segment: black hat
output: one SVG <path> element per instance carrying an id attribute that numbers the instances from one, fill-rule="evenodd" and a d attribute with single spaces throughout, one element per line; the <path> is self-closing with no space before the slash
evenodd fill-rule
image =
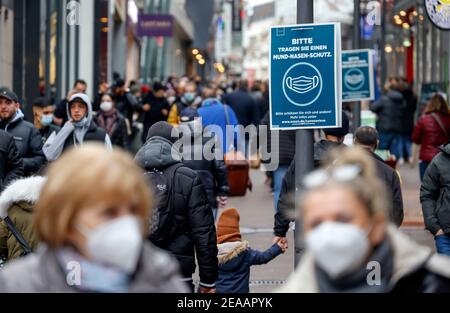
<path id="1" fill-rule="evenodd" d="M 149 130 L 147 136 L 147 140 L 157 136 L 160 137 L 164 138 L 174 143 L 176 142 L 178 138 L 174 137 L 172 137 L 172 132 L 174 131 L 174 127 L 168 123 L 164 121 L 160 121 L 152 125 L 152 126 Z"/>
<path id="2" fill-rule="evenodd" d="M 167 87 L 161 83 L 159 82 L 155 82 L 153 86 L 153 91 L 155 92 L 159 92 L 157 91 L 162 90 L 166 91 L 167 89 Z"/>
<path id="3" fill-rule="evenodd" d="M 324 133 L 327 135 L 329 135 L 337 137 L 345 137 L 349 132 L 349 120 L 347 114 L 344 112 L 342 112 L 342 127 L 338 128 L 336 128 L 324 129 Z"/>
<path id="4" fill-rule="evenodd" d="M 17 95 L 12 91 L 9 88 L 5 87 L 0 87 L 0 97 L 2 97 L 15 102 L 19 102 L 18 99 Z"/>

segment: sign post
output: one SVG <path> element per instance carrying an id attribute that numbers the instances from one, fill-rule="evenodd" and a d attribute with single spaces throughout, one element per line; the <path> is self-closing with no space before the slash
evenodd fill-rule
<path id="1" fill-rule="evenodd" d="M 271 129 L 296 129 L 295 182 L 296 191 L 295 200 L 296 208 L 299 208 L 299 194 L 302 178 L 313 169 L 313 152 L 314 136 L 313 129 L 340 126 L 341 122 L 341 81 L 340 28 L 338 24 L 313 25 L 315 24 L 299 25 L 302 23 L 313 23 L 313 0 L 297 0 L 297 26 L 275 27 L 271 29 L 270 82 L 270 101 Z M 299 262 L 304 246 L 301 236 L 302 232 L 301 222 L 296 218 L 294 235 L 295 245 L 295 267 Z M 325 96 L 329 97 L 325 102 Z M 324 33 L 320 34 L 321 29 Z"/>

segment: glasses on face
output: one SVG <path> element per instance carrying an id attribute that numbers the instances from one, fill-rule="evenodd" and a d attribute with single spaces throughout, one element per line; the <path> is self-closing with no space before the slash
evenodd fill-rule
<path id="1" fill-rule="evenodd" d="M 316 188 L 321 186 L 331 179 L 332 179 L 338 182 L 347 182 L 356 179 L 360 174 L 362 170 L 360 166 L 356 165 L 343 165 L 345 166 L 334 167 L 336 168 L 324 169 L 315 171 L 306 176 L 303 181 L 303 186 L 309 189 Z"/>

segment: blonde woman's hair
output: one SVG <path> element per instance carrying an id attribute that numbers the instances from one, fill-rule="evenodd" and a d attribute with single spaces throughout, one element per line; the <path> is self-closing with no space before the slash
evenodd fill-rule
<path id="1" fill-rule="evenodd" d="M 319 187 L 328 189 L 335 187 L 343 187 L 352 191 L 367 208 L 370 216 L 382 214 L 387 217 L 392 201 L 390 201 L 386 188 L 378 177 L 375 168 L 374 161 L 370 155 L 360 147 L 349 147 L 347 148 L 339 148 L 331 151 L 327 156 L 324 163 L 324 167 L 331 170 L 335 168 L 347 165 L 357 165 L 360 169 L 360 174 L 354 179 L 342 182 L 331 178 L 323 185 Z"/>
<path id="2" fill-rule="evenodd" d="M 109 151 L 102 145 L 96 144 L 86 144 L 78 149 L 73 149 L 64 154 L 61 158 L 52 164 L 47 171 L 48 179 L 41 192 L 40 198 L 36 206 L 35 227 L 38 237 L 50 247 L 57 248 L 66 244 L 69 232 L 73 226 L 74 218 L 79 211 L 94 205 L 114 206 L 127 204 L 132 205 L 136 213 L 144 222 L 148 224 L 152 200 L 151 193 L 141 170 L 127 153 L 119 150 Z"/>

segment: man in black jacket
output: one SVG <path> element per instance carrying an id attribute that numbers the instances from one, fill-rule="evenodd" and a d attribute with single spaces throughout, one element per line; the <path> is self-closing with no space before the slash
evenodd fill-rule
<path id="1" fill-rule="evenodd" d="M 33 103 L 33 107 L 34 125 L 39 131 L 41 135 L 43 143 L 43 145 L 50 136 L 54 132 L 59 133 L 60 127 L 53 124 L 55 107 L 50 100 L 43 97 L 38 97 L 40 98 L 35 99 Z"/>
<path id="2" fill-rule="evenodd" d="M 285 216 L 290 212 L 294 212 L 295 208 L 295 155 L 284 177 L 278 203 L 278 209 L 274 217 L 274 236 L 275 234 L 274 243 L 280 240 L 287 242 L 286 234 L 289 228 L 290 219 Z M 338 148 L 345 147 L 343 143 L 346 135 L 349 133 L 349 119 L 345 112 L 342 112 L 342 126 L 339 128 L 324 129 L 325 137 L 326 138 L 319 141 L 314 144 L 314 167 L 316 168 L 320 166 L 323 159 L 330 150 Z"/>
<path id="3" fill-rule="evenodd" d="M 22 177 L 24 173 L 22 159 L 20 158 L 18 150 L 15 144 L 13 136 L 2 130 L 0 130 L 0 192 L 13 181 L 14 181 Z"/>
<path id="4" fill-rule="evenodd" d="M 430 233 L 435 236 L 435 242 L 438 253 L 441 253 L 450 256 L 450 142 L 441 147 L 441 152 L 435 156 L 429 165 L 426 171 L 422 182 L 420 196 L 425 224 Z"/>
<path id="5" fill-rule="evenodd" d="M 172 203 L 173 221 L 172 225 L 171 238 L 164 238 L 160 241 L 165 243 L 159 247 L 172 253 L 179 262 L 182 275 L 185 281 L 192 286 L 192 275 L 195 271 L 195 254 L 199 265 L 200 285 L 200 292 L 210 293 L 215 291 L 215 285 L 218 275 L 217 242 L 213 214 L 208 202 L 206 193 L 199 176 L 196 172 L 185 166 L 180 166 L 171 177 L 173 191 L 168 196 L 174 196 L 173 200 L 167 203 Z M 148 172 L 158 170 L 164 174 L 170 171 L 164 171 L 174 165 L 181 162 L 181 155 L 173 145 L 178 138 L 172 136 L 173 127 L 166 122 L 157 122 L 149 130 L 146 142 L 138 152 L 135 158 L 138 164 Z M 155 186 L 156 189 L 162 186 Z"/>
<path id="6" fill-rule="evenodd" d="M 392 204 L 389 214 L 391 221 L 398 226 L 402 224 L 404 216 L 402 194 L 400 182 L 397 172 L 385 163 L 379 156 L 374 153 L 379 143 L 379 139 L 377 130 L 368 126 L 362 126 L 354 133 L 354 144 L 366 150 L 373 157 L 374 163 L 378 176 L 384 184 L 388 193 L 392 200 Z"/>
<path id="7" fill-rule="evenodd" d="M 19 152 L 19 156 L 23 159 L 24 171 L 24 176 L 29 176 L 39 171 L 46 161 L 45 157 L 42 150 L 43 145 L 41 135 L 34 125 L 24 120 L 24 115 L 20 109 L 20 105 L 16 94 L 7 88 L 5 87 L 0 87 L 0 129 L 5 130 L 13 136 Z"/>
<path id="8" fill-rule="evenodd" d="M 179 125 L 178 130 L 182 135 L 181 141 L 182 147 L 183 164 L 197 172 L 205 189 L 209 203 L 213 211 L 214 219 L 217 218 L 218 207 L 222 208 L 226 206 L 229 188 L 228 184 L 227 171 L 222 155 L 220 143 L 214 135 L 204 130 L 202 127 L 197 110 L 193 108 L 186 108 L 181 112 L 180 119 L 181 124 Z"/>

